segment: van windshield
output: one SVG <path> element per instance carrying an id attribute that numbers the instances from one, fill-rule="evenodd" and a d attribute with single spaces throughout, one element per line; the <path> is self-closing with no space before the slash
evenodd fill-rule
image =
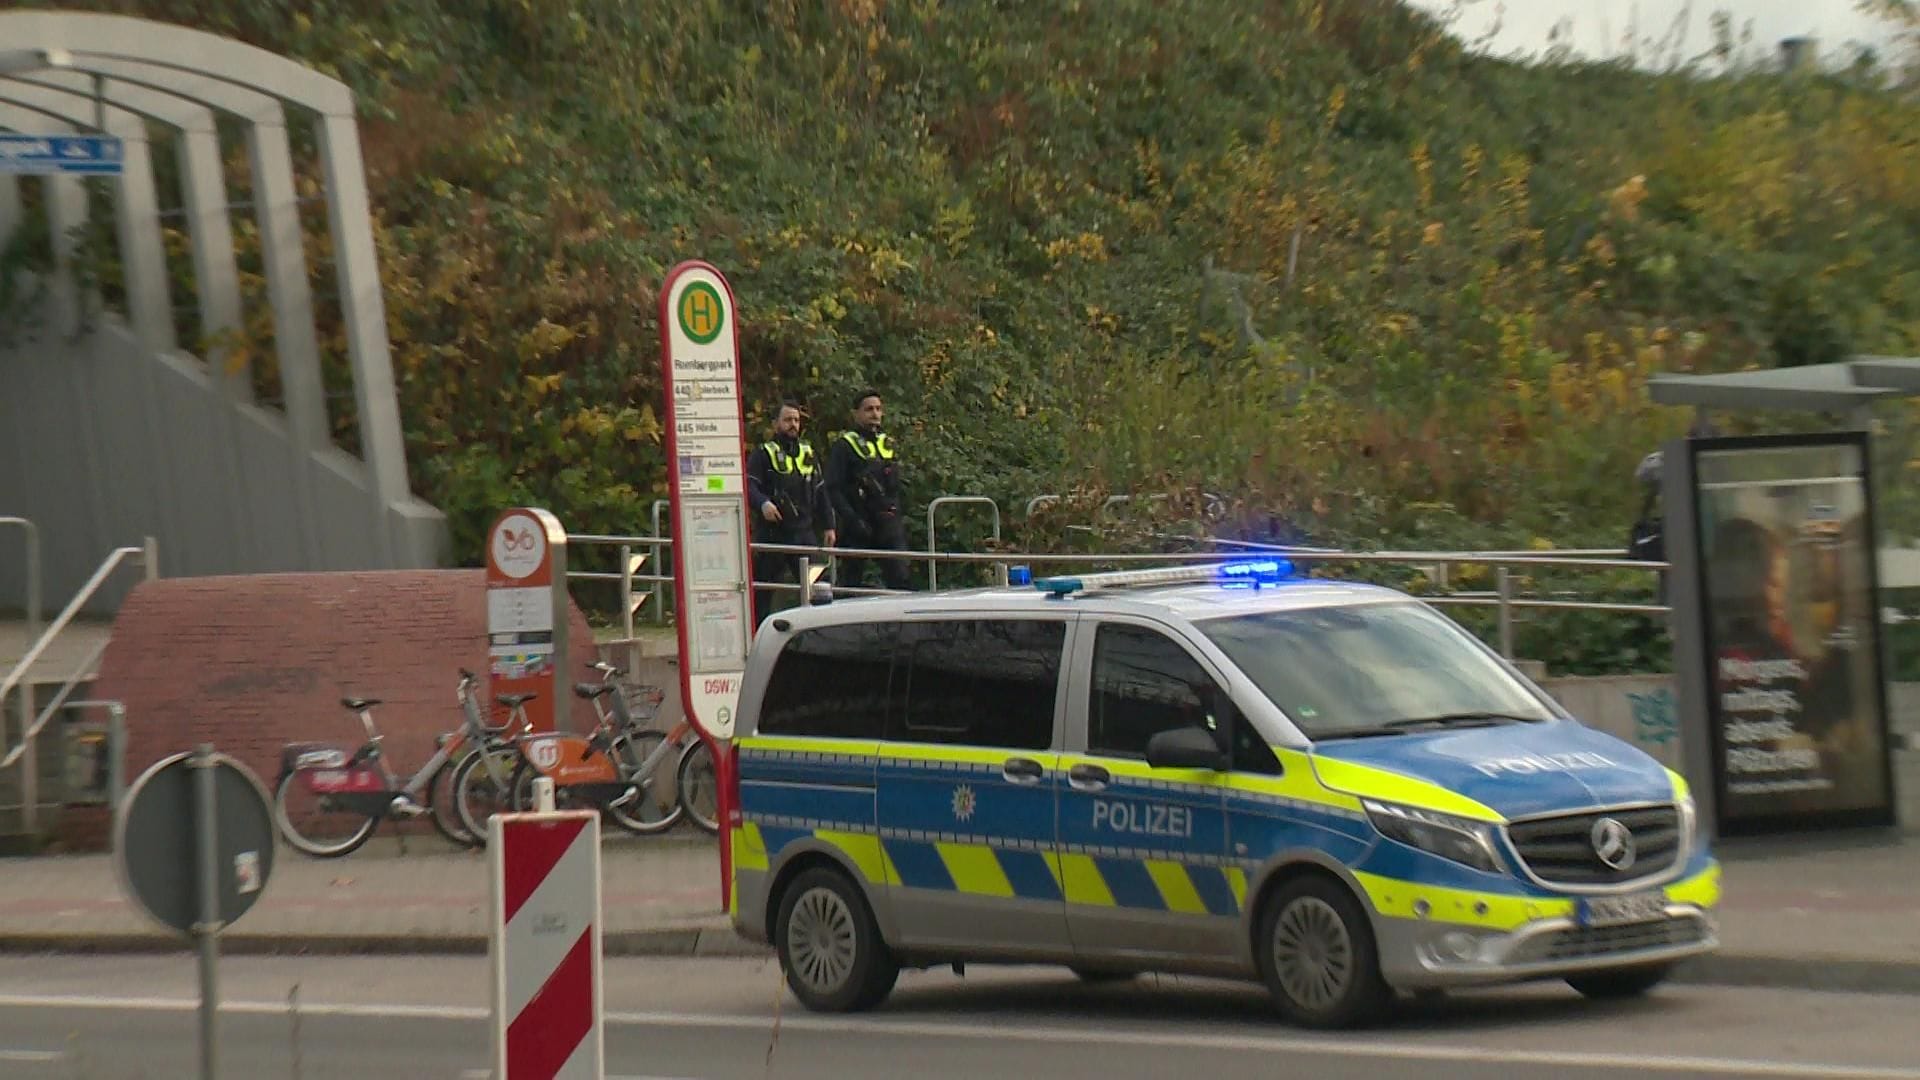
<path id="1" fill-rule="evenodd" d="M 1396 734 L 1442 726 L 1544 721 L 1556 715 L 1491 657 L 1455 623 L 1421 603 L 1401 602 L 1277 611 L 1204 620 L 1197 625 L 1308 737 L 1316 740 Z"/>

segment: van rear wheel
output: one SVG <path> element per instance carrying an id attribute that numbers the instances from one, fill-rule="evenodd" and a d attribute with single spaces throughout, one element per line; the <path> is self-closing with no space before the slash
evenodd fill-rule
<path id="1" fill-rule="evenodd" d="M 818 867 L 801 872 L 782 894 L 776 928 L 776 947 L 789 988 L 807 1009 L 826 1012 L 862 1011 L 878 1005 L 892 991 L 900 968 L 880 935 L 874 918 L 859 887 L 837 870 Z"/>
<path id="2" fill-rule="evenodd" d="M 1339 1028 L 1367 1023 L 1381 1014 L 1392 996 L 1379 970 L 1376 944 L 1365 911 L 1345 887 L 1327 878 L 1308 875 L 1285 885 L 1265 906 L 1256 950 L 1262 975 L 1282 1014 L 1294 1024 L 1315 1028 Z"/>

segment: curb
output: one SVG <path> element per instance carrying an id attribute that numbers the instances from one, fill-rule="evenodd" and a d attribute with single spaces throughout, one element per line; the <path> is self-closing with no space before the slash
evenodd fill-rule
<path id="1" fill-rule="evenodd" d="M 1722 953 L 1692 958 L 1676 968 L 1672 981 L 1679 983 L 1813 991 L 1920 995 L 1920 965 L 1902 962 L 1809 956 L 1801 957 Z"/>
<path id="2" fill-rule="evenodd" d="M 477 935 L 383 934 L 254 934 L 230 932 L 221 934 L 218 945 L 222 956 L 261 956 L 487 955 L 489 946 L 488 937 Z M 743 939 L 730 928 L 689 927 L 603 933 L 603 956 L 611 957 L 770 958 L 772 949 Z M 188 954 L 196 948 L 190 940 L 177 936 L 147 933 L 52 933 L 0 932 L 0 954 L 131 955 Z"/>

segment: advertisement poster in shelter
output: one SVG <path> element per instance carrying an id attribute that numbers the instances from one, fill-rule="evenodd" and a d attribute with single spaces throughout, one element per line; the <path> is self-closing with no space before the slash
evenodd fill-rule
<path id="1" fill-rule="evenodd" d="M 1703 613 L 1708 643 L 1710 723 L 1720 828 L 1727 834 L 1891 822 L 1893 808 L 1884 687 L 1882 682 L 1867 444 L 1858 432 L 1829 435 L 1697 440 L 1694 445 Z"/>

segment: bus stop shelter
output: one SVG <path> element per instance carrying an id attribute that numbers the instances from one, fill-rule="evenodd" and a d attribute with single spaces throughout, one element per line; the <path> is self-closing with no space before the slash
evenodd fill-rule
<path id="1" fill-rule="evenodd" d="M 1897 823 L 1880 609 L 1879 552 L 1871 462 L 1875 403 L 1920 394 L 1920 358 L 1861 356 L 1833 363 L 1770 370 L 1656 377 L 1648 383 L 1653 402 L 1696 409 L 1694 432 L 1664 446 L 1662 483 L 1677 697 L 1681 723 L 1684 768 L 1706 832 L 1719 835 L 1762 834 Z M 1832 418 L 1827 430 L 1728 437 L 1715 434 L 1712 411 L 1792 412 Z"/>
<path id="2" fill-rule="evenodd" d="M 1796 367 L 1702 375 L 1670 375 L 1653 377 L 1648 384 L 1652 400 L 1657 404 L 1694 407 L 1703 414 L 1709 409 L 1817 412 L 1839 414 L 1865 427 L 1871 406 L 1879 400 L 1920 394 L 1920 357 L 1861 356 L 1842 361 Z"/>

